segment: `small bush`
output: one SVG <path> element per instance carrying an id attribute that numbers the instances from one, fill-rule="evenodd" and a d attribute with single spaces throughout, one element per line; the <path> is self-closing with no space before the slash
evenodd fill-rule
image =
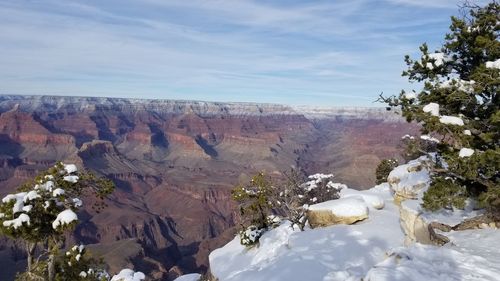
<path id="1" fill-rule="evenodd" d="M 250 246 L 252 246 L 258 243 L 259 239 L 266 230 L 265 228 L 259 228 L 254 225 L 252 225 L 239 232 L 240 240 L 241 245 Z"/>
<path id="2" fill-rule="evenodd" d="M 396 159 L 392 158 L 390 159 L 385 159 L 380 162 L 376 169 L 376 184 L 380 184 L 386 182 L 389 174 L 392 170 L 398 166 L 398 162 Z"/>

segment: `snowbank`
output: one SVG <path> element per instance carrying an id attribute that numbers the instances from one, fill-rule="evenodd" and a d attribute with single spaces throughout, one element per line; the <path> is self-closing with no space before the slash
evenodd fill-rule
<path id="1" fill-rule="evenodd" d="M 398 248 L 391 252 L 389 258 L 379 263 L 368 272 L 364 280 L 371 281 L 410 281 L 433 280 L 454 280 L 458 281 L 463 280 L 499 280 L 500 268 L 500 252 L 496 246 L 500 238 L 500 231 L 491 229 L 486 229 L 482 230 L 471 230 L 456 232 L 450 235 L 453 244 L 448 244 L 442 247 L 418 244 L 412 246 L 407 248 L 402 247 Z"/>
<path id="2" fill-rule="evenodd" d="M 323 228 L 309 229 L 303 231 L 293 230 L 287 222 L 276 228 L 263 234 L 257 247 L 248 249 L 240 244 L 239 236 L 223 247 L 212 252 L 209 257 L 212 274 L 221 281 L 228 281 L 235 280 L 242 281 L 287 280 L 291 281 L 316 280 L 358 280 L 365 275 L 370 268 L 384 258 L 386 253 L 390 248 L 402 245 L 404 236 L 400 230 L 398 208 L 393 202 L 392 195 L 387 185 L 382 185 L 367 191 L 360 192 L 378 196 L 384 200 L 385 209 L 372 211 L 369 218 L 356 225 L 336 225 Z M 359 202 L 359 198 L 354 201 Z"/>

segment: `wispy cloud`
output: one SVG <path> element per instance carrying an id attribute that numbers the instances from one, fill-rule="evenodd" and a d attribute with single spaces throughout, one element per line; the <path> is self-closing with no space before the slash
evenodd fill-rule
<path id="1" fill-rule="evenodd" d="M 90 95 L 244 101 L 254 101 L 305 104 L 350 104 L 368 105 L 380 91 L 396 92 L 406 84 L 399 76 L 403 68 L 402 57 L 407 53 L 415 51 L 420 43 L 426 41 L 437 47 L 448 24 L 448 16 L 456 12 L 456 4 L 443 1 L 437 10 L 433 3 L 413 6 L 412 0 L 370 1 L 366 0 L 340 1 L 256 1 L 246 0 L 182 1 L 178 0 L 64 1 L 47 0 L 43 1 L 0 1 L 0 93 Z"/>

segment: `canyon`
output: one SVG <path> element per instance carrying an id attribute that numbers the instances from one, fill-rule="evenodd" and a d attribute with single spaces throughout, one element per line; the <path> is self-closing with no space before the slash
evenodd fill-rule
<path id="1" fill-rule="evenodd" d="M 98 175 L 110 178 L 116 185 L 115 192 L 106 200 L 107 208 L 99 213 L 89 209 L 80 214 L 81 222 L 70 239 L 86 244 L 107 262 L 111 271 L 126 266 L 131 266 L 158 280 L 171 280 L 182 273 L 207 271 L 209 252 L 232 239 L 239 218 L 230 192 L 233 187 L 260 171 L 276 177 L 293 167 L 302 169 L 306 174 L 319 173 L 333 173 L 336 180 L 356 189 L 364 189 L 374 185 L 376 165 L 384 158 L 399 157 L 400 152 L 399 141 L 404 134 L 417 134 L 418 125 L 408 123 L 393 112 L 382 108 L 316 108 L 266 104 L 81 97 L 43 96 L 5 96 L 0 96 L 0 195 L 4 196 L 22 183 L 58 161 L 73 163 Z M 9 259 L 15 269 L 19 249 L 0 240 L 0 260 Z"/>

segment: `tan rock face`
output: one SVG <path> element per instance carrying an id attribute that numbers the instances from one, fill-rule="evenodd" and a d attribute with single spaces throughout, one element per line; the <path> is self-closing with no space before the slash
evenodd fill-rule
<path id="1" fill-rule="evenodd" d="M 428 228 L 428 224 L 418 213 L 413 210 L 406 208 L 400 205 L 400 219 L 401 227 L 405 235 L 405 239 L 404 243 L 407 245 L 417 242 L 423 244 L 433 244 L 430 238 L 430 234 Z"/>
<path id="2" fill-rule="evenodd" d="M 320 227 L 324 227 L 332 225 L 343 224 L 352 224 L 356 222 L 361 221 L 369 217 L 367 215 L 357 216 L 343 217 L 334 215 L 331 211 L 323 210 L 315 210 L 313 211 L 308 211 L 308 217 L 309 223 L 312 228 Z"/>

